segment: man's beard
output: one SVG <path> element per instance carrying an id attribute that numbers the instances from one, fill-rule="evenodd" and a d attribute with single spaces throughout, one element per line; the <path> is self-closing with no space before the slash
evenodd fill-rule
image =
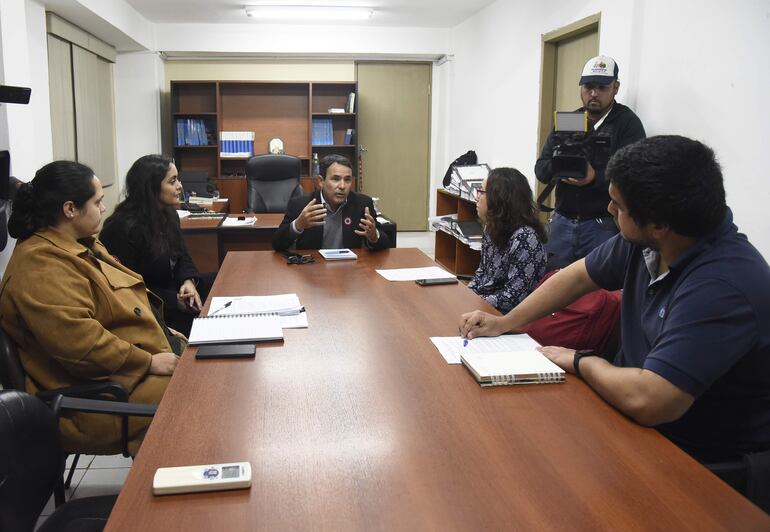
<path id="1" fill-rule="evenodd" d="M 600 107 L 590 107 L 590 102 L 588 106 L 586 106 L 586 110 L 591 117 L 599 117 L 603 114 L 604 110 Z"/>

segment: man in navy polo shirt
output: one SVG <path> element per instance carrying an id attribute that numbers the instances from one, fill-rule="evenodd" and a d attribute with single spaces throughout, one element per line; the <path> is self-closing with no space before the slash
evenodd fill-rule
<path id="1" fill-rule="evenodd" d="M 612 363 L 591 353 L 556 347 L 543 347 L 542 352 L 565 370 L 581 376 L 601 397 L 641 424 L 654 427 L 701 462 L 712 462 L 738 459 L 744 454 L 770 449 L 770 266 L 732 222 L 732 212 L 726 205 L 721 171 L 712 150 L 699 142 L 679 136 L 657 136 L 637 142 L 615 153 L 608 166 L 610 203 L 608 208 L 621 232 L 579 261 L 559 272 L 505 316 L 497 317 L 477 311 L 461 316 L 461 333 L 469 338 L 517 330 L 520 326 L 557 310 L 596 288 L 624 289 L 621 315 L 622 347 Z"/>

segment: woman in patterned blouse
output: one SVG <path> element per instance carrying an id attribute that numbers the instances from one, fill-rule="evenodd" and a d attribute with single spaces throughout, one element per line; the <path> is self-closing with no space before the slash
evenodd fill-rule
<path id="1" fill-rule="evenodd" d="M 511 168 L 497 168 L 492 170 L 477 192 L 477 211 L 484 228 L 480 264 L 468 286 L 502 313 L 507 313 L 529 295 L 545 272 L 546 254 L 543 244 L 547 238 L 543 224 L 538 220 L 531 190 L 526 178 L 518 170 Z"/>

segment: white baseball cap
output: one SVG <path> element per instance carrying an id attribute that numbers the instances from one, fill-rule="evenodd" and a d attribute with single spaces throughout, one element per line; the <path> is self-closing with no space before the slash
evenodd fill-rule
<path id="1" fill-rule="evenodd" d="M 579 83 L 581 85 L 592 83 L 607 85 L 617 80 L 619 68 L 615 60 L 608 56 L 601 55 L 590 59 L 585 63 Z"/>

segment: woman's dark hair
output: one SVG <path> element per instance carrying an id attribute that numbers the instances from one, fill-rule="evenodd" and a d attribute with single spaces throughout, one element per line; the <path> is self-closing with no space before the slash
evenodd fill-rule
<path id="1" fill-rule="evenodd" d="M 502 249 L 506 247 L 511 236 L 515 231 L 524 226 L 530 226 L 536 233 L 541 242 L 546 242 L 547 235 L 543 225 L 537 217 L 537 209 L 532 197 L 532 192 L 527 180 L 517 169 L 503 167 L 492 170 L 487 178 L 486 199 L 487 203 L 486 230 L 495 245 Z"/>
<path id="2" fill-rule="evenodd" d="M 136 240 L 136 244 L 149 250 L 152 258 L 157 258 L 168 252 L 173 256 L 181 255 L 183 249 L 182 238 L 177 215 L 173 207 L 161 205 L 159 198 L 161 184 L 174 160 L 164 155 L 146 155 L 135 161 L 127 173 L 125 199 L 117 205 L 112 215 L 105 221 L 103 230 L 107 230 L 114 223 L 125 223 Z"/>
<path id="3" fill-rule="evenodd" d="M 652 223 L 666 226 L 680 235 L 690 237 L 702 237 L 715 230 L 723 220 L 727 208 L 721 168 L 712 149 L 700 142 L 681 136 L 669 135 L 649 137 L 625 147 L 615 153 L 609 162 L 606 171 L 606 177 L 617 189 L 625 202 L 629 214 L 636 224 L 642 227 Z"/>
<path id="4" fill-rule="evenodd" d="M 25 183 L 20 186 L 12 203 L 12 210 L 8 225 L 8 231 L 11 236 L 19 240 L 24 240 L 31 236 L 34 232 L 57 223 L 63 214 L 62 207 L 65 202 L 72 201 L 77 208 L 82 208 L 85 203 L 95 195 L 95 189 L 93 181 L 94 173 L 92 169 L 80 163 L 64 160 L 51 162 L 39 169 L 30 183 Z"/>

